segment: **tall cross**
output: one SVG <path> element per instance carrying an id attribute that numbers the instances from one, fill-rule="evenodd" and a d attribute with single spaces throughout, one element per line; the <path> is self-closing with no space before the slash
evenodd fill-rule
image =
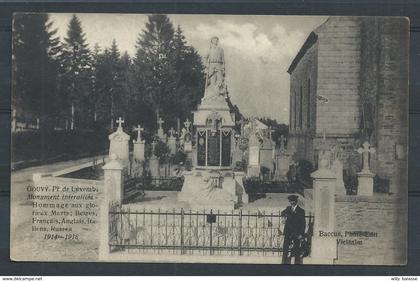
<path id="1" fill-rule="evenodd" d="M 144 131 L 144 128 L 141 127 L 141 125 L 139 125 L 133 129 L 135 130 L 133 131 L 137 131 L 137 141 L 141 141 L 141 132 Z"/>
<path id="2" fill-rule="evenodd" d="M 320 146 L 321 150 L 326 151 L 328 149 L 326 137 L 326 131 L 324 128 L 323 132 L 322 141 Z"/>
<path id="3" fill-rule="evenodd" d="M 360 148 L 356 151 L 360 154 L 362 154 L 363 158 L 363 171 L 369 171 L 369 153 L 374 153 L 377 151 L 372 147 L 370 146 L 369 142 L 365 141 L 363 144 L 363 148 Z"/>
<path id="4" fill-rule="evenodd" d="M 186 126 L 187 132 L 190 132 L 190 129 L 191 123 L 188 118 L 187 119 L 184 123 L 185 128 Z"/>
<path id="5" fill-rule="evenodd" d="M 244 131 L 244 126 L 246 123 L 246 122 L 242 117 L 241 120 L 236 122 L 236 124 L 240 125 L 241 135 L 243 135 Z"/>
<path id="6" fill-rule="evenodd" d="M 162 119 L 163 118 L 158 118 L 160 119 L 156 122 L 159 124 L 159 129 L 162 129 L 162 124 L 165 123 Z"/>
<path id="7" fill-rule="evenodd" d="M 169 129 L 170 137 L 174 137 L 175 130 L 172 128 L 170 130 Z"/>
<path id="8" fill-rule="evenodd" d="M 116 129 L 122 129 L 122 124 L 125 122 L 120 116 L 119 119 L 115 122 L 118 123 L 118 128 Z"/>
<path id="9" fill-rule="evenodd" d="M 326 161 L 328 168 L 330 165 L 330 161 L 331 161 L 330 157 L 331 155 L 327 141 L 326 136 L 326 131 L 324 128 L 323 133 L 322 140 L 319 146 L 318 156 L 319 166 L 320 167 L 322 167 L 321 162 L 321 160 L 328 160 Z"/>

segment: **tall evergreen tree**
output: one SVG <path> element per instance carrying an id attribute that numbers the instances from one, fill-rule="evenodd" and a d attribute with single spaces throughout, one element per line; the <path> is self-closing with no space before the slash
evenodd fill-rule
<path id="1" fill-rule="evenodd" d="M 139 113 L 138 107 L 139 103 L 138 98 L 134 89 L 134 83 L 133 79 L 134 77 L 133 64 L 131 58 L 126 51 L 121 57 L 120 61 L 121 67 L 122 96 L 125 102 L 123 106 L 127 123 L 133 125 L 137 125 L 139 120 L 138 111 Z"/>
<path id="2" fill-rule="evenodd" d="M 156 112 L 158 112 L 161 117 L 166 119 L 166 127 L 176 126 L 176 118 L 185 119 L 196 105 L 202 95 L 204 82 L 204 74 L 201 59 L 196 50 L 188 45 L 179 25 L 175 31 L 172 24 L 166 15 L 151 15 L 146 25 L 146 27 L 140 35 L 137 44 L 137 51 L 134 61 L 135 81 L 138 86 L 137 92 L 141 94 L 143 103 Z M 149 110 L 142 121 L 151 125 L 152 129 L 156 127 L 156 119 L 157 115 Z"/>
<path id="3" fill-rule="evenodd" d="M 105 49 L 103 53 L 95 56 L 95 88 L 97 92 L 96 103 L 96 107 L 100 114 L 100 118 L 103 121 L 109 122 L 111 130 L 114 126 L 115 120 L 118 116 L 125 116 L 126 106 L 125 108 L 126 102 L 125 83 L 129 83 L 125 79 L 123 71 L 123 66 L 119 50 L 115 40 L 114 39 L 110 49 Z"/>
<path id="4" fill-rule="evenodd" d="M 63 49 L 61 58 L 62 62 L 62 89 L 66 108 L 70 110 L 70 112 L 72 123 L 71 127 L 74 128 L 75 117 L 78 117 L 78 123 L 89 123 L 93 114 L 92 106 L 89 102 L 89 96 L 91 92 L 92 82 L 92 73 L 91 56 L 90 51 L 86 42 L 86 38 L 81 26 L 81 22 L 74 14 L 68 25 L 67 35 L 64 39 Z"/>
<path id="5" fill-rule="evenodd" d="M 48 14 L 37 14 L 21 13 L 14 16 L 13 29 L 13 83 L 12 106 L 17 109 L 21 109 L 19 115 L 23 112 L 30 117 L 39 118 L 41 129 L 46 129 L 54 125 L 54 118 L 57 113 L 55 103 L 57 91 L 57 80 L 58 60 L 57 56 L 60 51 L 59 40 L 56 36 L 57 30 L 52 29 L 52 23 L 49 19 Z"/>
<path id="6" fill-rule="evenodd" d="M 99 105 L 98 101 L 100 96 L 99 97 L 98 84 L 98 71 L 100 63 L 101 51 L 101 50 L 100 46 L 96 43 L 94 46 L 92 53 L 92 91 L 90 97 L 90 104 L 92 105 L 93 113 L 93 121 L 96 122 L 98 121 L 98 109 Z"/>
<path id="7" fill-rule="evenodd" d="M 173 45 L 174 30 L 173 26 L 169 19 L 166 15 L 150 15 L 146 27 L 140 35 L 137 44 L 137 52 L 134 60 L 136 73 L 136 79 L 140 87 L 139 92 L 143 93 L 143 97 L 142 101 L 146 104 L 153 110 L 161 114 L 165 114 L 161 109 L 164 102 L 164 98 L 170 96 L 174 89 L 174 64 L 170 61 L 173 56 L 174 44 Z M 147 116 L 155 115 L 148 111 Z"/>

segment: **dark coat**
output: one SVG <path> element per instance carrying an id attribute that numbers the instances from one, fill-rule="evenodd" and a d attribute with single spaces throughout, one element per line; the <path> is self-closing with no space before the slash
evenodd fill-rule
<path id="1" fill-rule="evenodd" d="M 305 217 L 305 212 L 301 207 L 297 206 L 296 207 L 295 212 L 292 211 L 292 207 L 288 206 L 286 209 L 281 212 L 281 215 L 286 217 L 286 221 L 284 229 L 284 235 L 287 237 L 294 237 L 300 235 L 304 236 L 306 226 Z"/>

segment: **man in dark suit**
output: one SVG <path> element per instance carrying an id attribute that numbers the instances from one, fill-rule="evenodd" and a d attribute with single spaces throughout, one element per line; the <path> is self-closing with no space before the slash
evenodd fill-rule
<path id="1" fill-rule="evenodd" d="M 288 198 L 290 205 L 280 213 L 286 219 L 284 230 L 284 236 L 283 251 L 282 264 L 291 264 L 291 257 L 295 256 L 295 264 L 300 264 L 302 263 L 300 243 L 305 233 L 306 224 L 305 219 L 305 212 L 302 208 L 297 205 L 298 199 L 298 195 L 290 195 Z M 290 247 L 293 242 L 293 247 L 291 250 L 291 255 L 289 256 Z"/>

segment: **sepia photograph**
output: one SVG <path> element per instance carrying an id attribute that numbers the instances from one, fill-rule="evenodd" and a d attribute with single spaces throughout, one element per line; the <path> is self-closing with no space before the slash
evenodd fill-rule
<path id="1" fill-rule="evenodd" d="M 10 258 L 15 261 L 206 263 L 368 265 L 405 265 L 407 261 L 407 199 L 409 20 L 403 17 L 158 14 L 15 13 L 13 17 L 12 44 L 11 193 L 11 213 Z"/>

